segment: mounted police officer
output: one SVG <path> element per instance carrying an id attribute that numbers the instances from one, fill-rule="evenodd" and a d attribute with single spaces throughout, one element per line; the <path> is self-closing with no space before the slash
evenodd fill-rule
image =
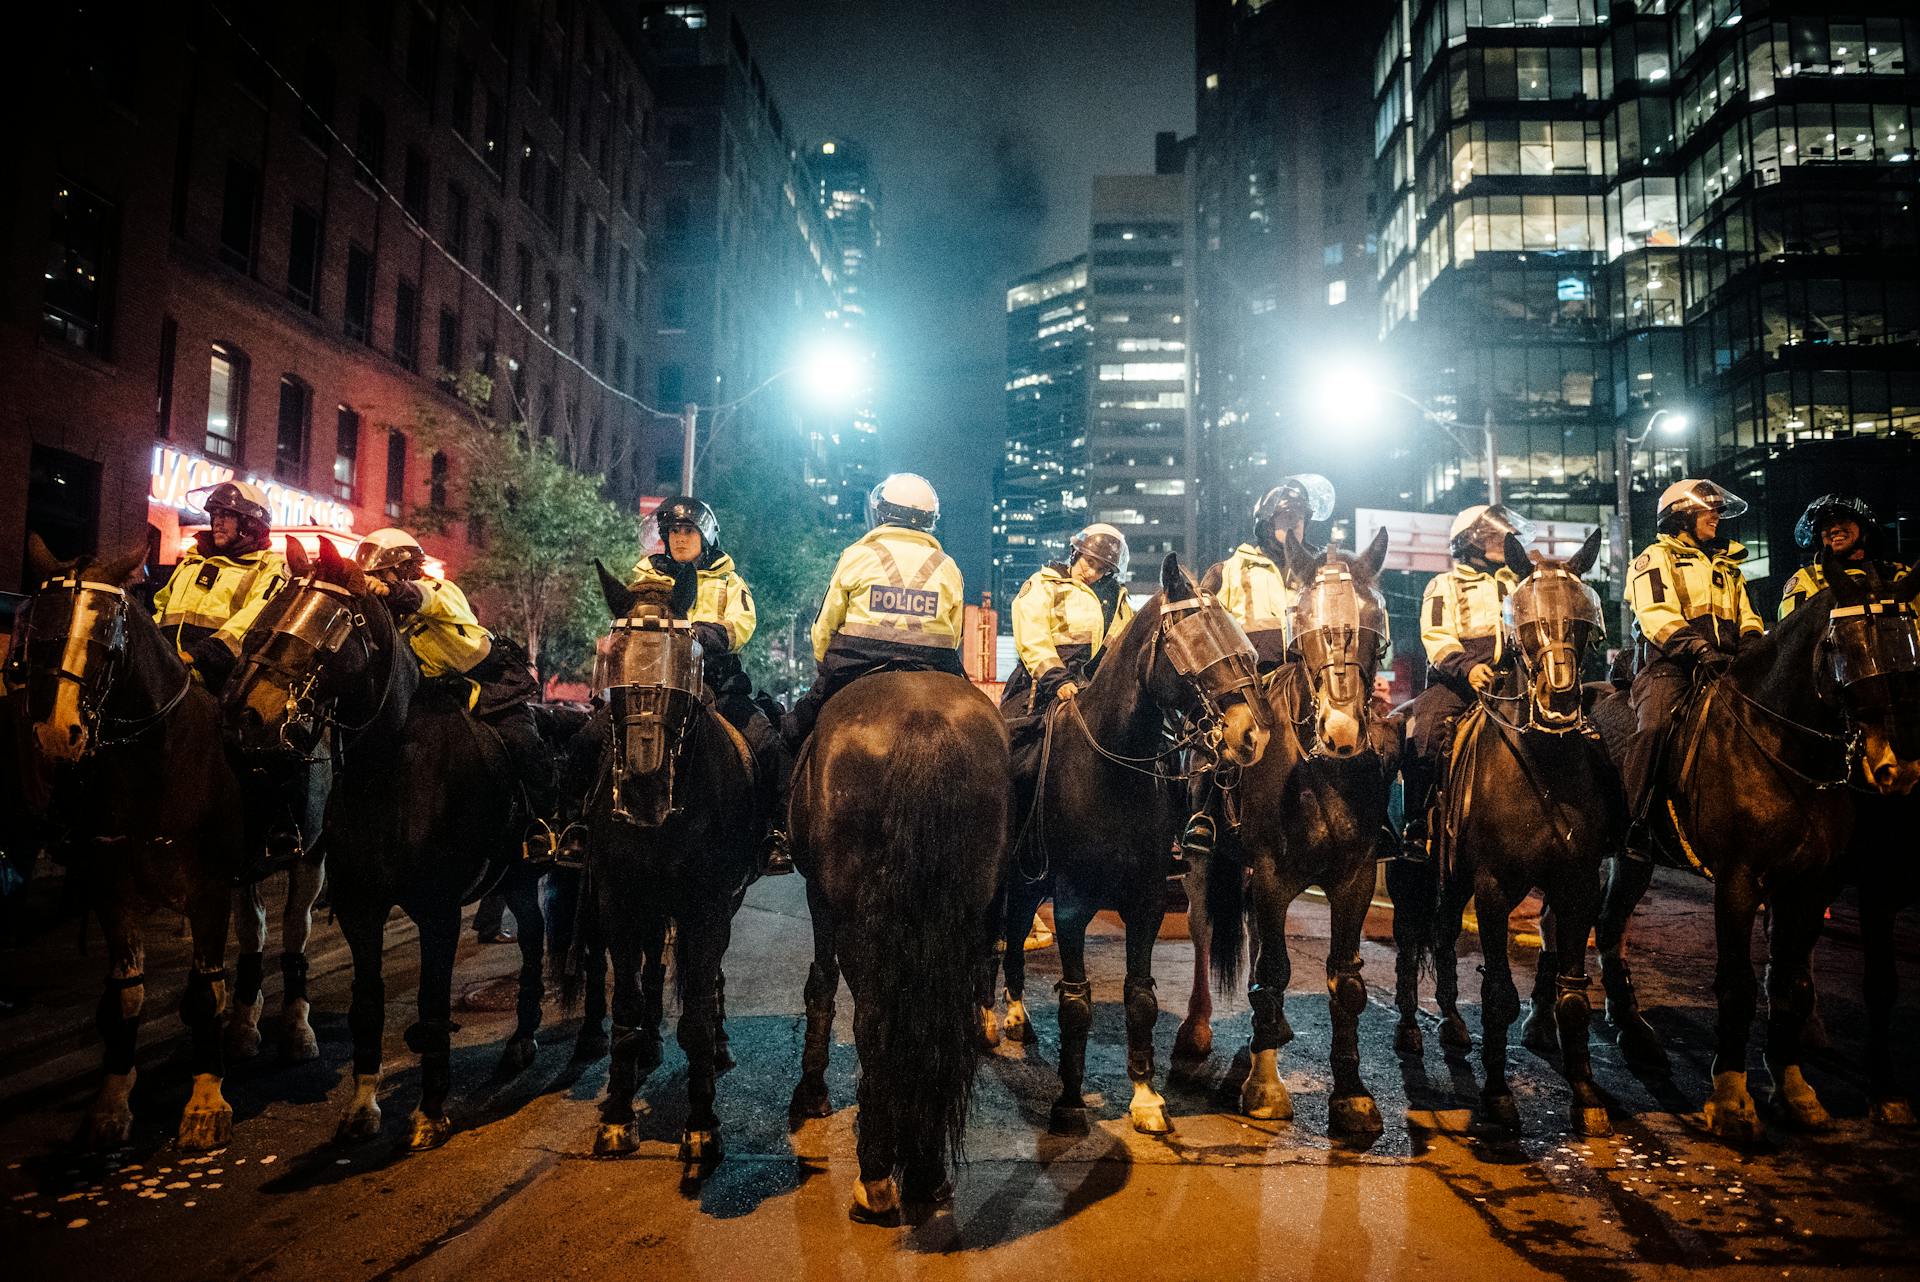
<path id="1" fill-rule="evenodd" d="M 964 588 L 960 571 L 933 534 L 940 513 L 937 493 L 925 479 L 912 473 L 894 473 L 873 488 L 867 500 L 868 533 L 841 554 L 811 633 L 817 664 L 815 680 L 782 723 L 788 745 L 796 750 L 809 734 L 826 699 L 856 678 L 879 670 L 934 670 L 965 677 L 960 651 L 964 613 Z"/>
<path id="2" fill-rule="evenodd" d="M 201 505 L 210 522 L 210 528 L 195 535 L 193 549 L 182 556 L 169 578 L 153 597 L 155 620 L 205 684 L 217 691 L 234 667 L 247 629 L 263 607 L 291 578 L 285 557 L 270 545 L 270 513 L 264 491 L 249 481 L 224 481 L 207 490 Z"/>
<path id="3" fill-rule="evenodd" d="M 1020 661 L 1004 689 L 1000 707 L 1009 715 L 1034 715 L 1044 712 L 1056 698 L 1072 698 L 1089 677 L 1106 644 L 1125 627 L 1134 614 L 1126 589 L 1130 556 L 1124 533 L 1109 524 L 1092 524 L 1073 536 L 1068 562 L 1047 564 L 1028 578 L 1015 596 L 1011 609 L 1013 638 Z"/>
<path id="4" fill-rule="evenodd" d="M 1255 646 L 1258 671 L 1264 674 L 1286 662 L 1290 644 L 1290 625 L 1298 593 L 1286 583 L 1283 571 L 1285 542 L 1291 541 L 1317 555 L 1322 551 L 1305 542 L 1307 521 L 1325 521 L 1332 513 L 1336 496 L 1330 481 L 1316 473 L 1289 474 L 1264 494 L 1252 510 L 1252 539 L 1237 546 L 1227 559 L 1211 567 L 1200 584 L 1232 615 Z M 1195 779 L 1191 803 L 1195 808 L 1179 840 L 1181 855 L 1187 859 L 1202 859 L 1212 852 L 1217 835 L 1211 774 Z"/>
<path id="5" fill-rule="evenodd" d="M 1742 646 L 1761 636 L 1765 626 L 1751 604 L 1740 564 L 1747 550 L 1720 532 L 1721 525 L 1745 512 L 1747 503 L 1710 480 L 1688 478 L 1665 489 L 1659 503 L 1657 540 L 1634 560 L 1627 583 L 1641 653 L 1630 696 L 1637 724 L 1622 772 L 1633 823 L 1628 839 L 1629 852 L 1651 854 L 1651 837 L 1645 818 L 1654 791 L 1656 762 L 1673 716 L 1700 671 L 1724 671 Z"/>
<path id="6" fill-rule="evenodd" d="M 1872 509 L 1864 500 L 1852 495 L 1828 494 L 1812 500 L 1795 525 L 1795 542 L 1802 550 L 1825 554 L 1851 576 L 1865 577 L 1870 570 L 1878 573 L 1883 582 L 1891 582 L 1907 569 L 1903 564 L 1873 556 L 1871 547 L 1879 526 Z M 1784 620 L 1790 613 L 1829 585 L 1822 564 L 1817 560 L 1799 569 L 1785 585 L 1777 617 Z"/>
<path id="7" fill-rule="evenodd" d="M 707 504 L 690 496 L 675 496 L 662 503 L 654 516 L 665 550 L 641 557 L 630 576 L 632 586 L 652 585 L 672 588 L 676 566 L 691 565 L 696 569 L 697 595 L 688 617 L 702 649 L 704 682 L 713 693 L 715 709 L 743 736 L 752 751 L 761 788 L 772 789 L 783 769 L 778 733 L 752 698 L 752 687 L 739 656 L 756 629 L 756 613 L 752 592 L 721 545 L 718 518 Z M 777 848 L 771 853 L 767 873 L 778 874 L 792 871 L 791 861 Z"/>
<path id="8" fill-rule="evenodd" d="M 540 696 L 537 681 L 518 647 L 495 638 L 477 619 L 464 593 L 453 581 L 424 576 L 425 553 L 417 539 L 405 530 L 389 527 L 370 532 L 355 550 L 355 561 L 368 576 L 373 592 L 384 597 L 400 631 L 415 653 L 423 680 L 465 688 L 463 701 L 476 717 L 499 733 L 515 773 L 523 784 L 532 813 L 525 846 L 531 856 L 551 855 L 554 842 L 549 820 L 557 808 L 553 753 L 540 734 L 529 705 Z"/>
<path id="9" fill-rule="evenodd" d="M 1428 850 L 1427 813 L 1459 717 L 1483 691 L 1490 689 L 1503 662 L 1502 612 L 1505 599 L 1519 583 L 1515 569 L 1507 564 L 1506 541 L 1510 535 L 1527 542 L 1533 529 L 1527 519 L 1503 505 L 1476 505 L 1461 512 L 1450 526 L 1450 551 L 1455 565 L 1429 582 L 1421 602 L 1422 641 L 1429 665 L 1426 687 L 1415 700 L 1411 712 L 1412 742 L 1403 764 L 1405 831 L 1402 852 L 1411 859 L 1424 859 Z"/>

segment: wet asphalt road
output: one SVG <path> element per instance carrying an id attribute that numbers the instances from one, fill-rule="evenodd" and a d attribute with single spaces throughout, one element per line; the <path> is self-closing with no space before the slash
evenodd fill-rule
<path id="1" fill-rule="evenodd" d="M 907 1230 L 860 1227 L 845 1218 L 854 1176 L 850 1002 L 843 991 L 830 1078 L 837 1114 L 790 1130 L 785 1107 L 799 1065 L 801 992 L 811 941 L 798 877 L 756 885 L 738 922 L 727 968 L 734 1069 L 718 1095 L 728 1158 L 701 1188 L 684 1189 L 674 1149 L 684 1111 L 682 1060 L 669 1037 L 666 1062 L 646 1083 L 648 1142 L 630 1159 L 587 1157 L 607 1063 L 571 1063 L 573 1024 L 550 1005 L 538 1061 L 512 1080 L 493 1074 L 512 1017 L 490 1009 L 519 952 L 465 941 L 456 983 L 454 1138 L 430 1154 L 395 1151 L 418 1081 L 399 1034 L 412 1019 L 413 931 L 391 926 L 385 1135 L 346 1149 L 331 1140 L 349 1089 L 346 950 L 331 925 L 318 926 L 312 951 L 319 1062 L 285 1066 L 270 1048 L 227 1079 L 237 1123 L 231 1145 L 214 1155 L 181 1154 L 168 1142 L 188 1088 L 175 1009 L 184 943 L 164 921 L 154 931 L 147 1020 L 132 1147 L 107 1158 L 80 1158 L 68 1147 L 95 1078 L 92 1016 L 100 949 L 81 957 L 70 921 L 0 956 L 0 989 L 27 994 L 25 1009 L 0 1021 L 0 1235 L 8 1278 L 757 1278 L 782 1277 L 1081 1278 L 1645 1277 L 1687 1268 L 1726 1277 L 1915 1276 L 1920 1229 L 1920 1136 L 1889 1133 L 1865 1121 L 1858 941 L 1844 903 L 1816 958 L 1823 1010 L 1836 1047 L 1813 1056 L 1807 1074 L 1839 1120 L 1822 1135 L 1790 1133 L 1771 1114 L 1768 1140 L 1736 1150 L 1706 1136 L 1699 1114 L 1709 1056 L 1711 940 L 1705 887 L 1665 872 L 1636 922 L 1637 978 L 1676 1064 L 1671 1081 L 1641 1080 L 1626 1069 L 1603 1021 L 1595 1020 L 1595 1069 L 1614 1106 L 1615 1138 L 1585 1141 L 1565 1129 L 1565 1092 L 1551 1062 L 1516 1048 L 1512 1076 L 1525 1128 L 1517 1139 L 1472 1132 L 1479 1058 L 1447 1058 L 1430 1024 L 1425 1057 L 1402 1062 L 1392 1051 L 1390 915 L 1374 912 L 1364 953 L 1374 1004 L 1362 1018 L 1364 1070 L 1387 1123 L 1385 1136 L 1362 1152 L 1326 1140 L 1325 906 L 1304 900 L 1291 917 L 1294 981 L 1288 1011 L 1299 1038 L 1281 1054 L 1298 1115 L 1292 1123 L 1252 1122 L 1233 1115 L 1249 1017 L 1242 1001 L 1217 1012 L 1215 1054 L 1200 1078 L 1166 1086 L 1175 1133 L 1138 1136 L 1127 1123 L 1120 936 L 1110 924 L 1089 945 L 1098 1002 L 1088 1071 L 1095 1126 L 1086 1138 L 1053 1138 L 1044 1128 L 1056 1086 L 1052 951 L 1031 955 L 1037 1047 L 1005 1047 L 984 1064 L 954 1211 Z M 1182 918 L 1170 916 L 1157 955 L 1162 1073 L 1190 976 Z M 1910 923 L 1903 934 L 1899 1044 L 1920 1047 L 1920 950 Z M 1478 1036 L 1478 958 L 1470 935 L 1460 964 L 1467 1019 Z"/>

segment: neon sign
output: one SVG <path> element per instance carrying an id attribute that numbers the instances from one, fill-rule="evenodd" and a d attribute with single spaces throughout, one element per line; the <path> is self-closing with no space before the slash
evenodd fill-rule
<path id="1" fill-rule="evenodd" d="M 234 468 L 166 446 L 154 446 L 149 499 L 156 504 L 192 514 L 200 511 L 189 495 L 235 477 Z M 266 492 L 273 527 L 318 527 L 353 533 L 353 511 L 339 503 L 250 473 L 246 479 Z"/>

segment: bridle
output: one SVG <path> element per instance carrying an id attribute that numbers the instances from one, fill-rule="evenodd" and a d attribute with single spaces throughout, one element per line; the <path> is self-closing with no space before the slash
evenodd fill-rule
<path id="1" fill-rule="evenodd" d="M 674 799 L 677 764 L 687 744 L 686 731 L 698 707 L 704 687 L 703 655 L 690 621 L 659 613 L 615 619 L 611 628 L 604 675 L 595 681 L 608 709 L 613 740 L 610 772 L 612 815 L 635 826 L 658 826 L 678 811 Z M 663 781 L 645 815 L 633 813 L 626 785 L 630 779 L 656 779 Z"/>
<path id="2" fill-rule="evenodd" d="M 152 711 L 135 719 L 115 717 L 105 709 L 126 662 L 128 616 L 131 606 L 125 590 L 113 584 L 86 580 L 70 574 L 46 580 L 18 617 L 5 675 L 8 686 L 27 685 L 30 709 L 36 701 L 31 686 L 35 677 L 73 683 L 77 688 L 80 717 L 88 732 L 83 759 L 99 749 L 130 743 L 168 718 L 184 699 L 192 684 L 191 669 L 183 669 L 180 687 Z M 33 622 L 51 592 L 69 597 L 64 624 L 36 629 Z M 78 670 L 66 666 L 75 634 L 71 627 L 84 601 L 94 605 L 89 626 L 81 639 L 83 657 Z M 62 642 L 59 663 L 49 666 L 34 663 L 31 652 L 48 648 L 52 642 Z M 86 671 L 96 651 L 104 660 L 98 671 Z"/>
<path id="3" fill-rule="evenodd" d="M 334 712 L 324 710 L 317 688 L 329 661 L 345 652 L 350 641 L 360 645 L 367 668 L 373 666 L 377 646 L 367 633 L 368 619 L 362 600 L 347 588 L 310 574 L 294 580 L 282 593 L 289 601 L 264 638 L 246 646 L 240 671 L 235 675 L 233 690 L 246 690 L 249 680 L 268 675 L 287 693 L 277 735 L 281 749 L 305 757 L 312 749 L 301 747 L 297 739 L 319 744 L 327 721 L 351 736 L 365 730 L 379 719 L 390 696 L 397 659 L 390 653 L 373 711 L 356 725 L 340 722 Z M 289 661 L 295 655 L 307 658 L 305 662 Z"/>
<path id="4" fill-rule="evenodd" d="M 1525 693 L 1511 696 L 1489 691 L 1478 692 L 1487 715 L 1507 729 L 1557 735 L 1593 732 L 1580 692 L 1579 668 L 1584 652 L 1606 632 L 1597 595 L 1570 569 L 1554 563 L 1535 567 L 1502 604 L 1502 625 L 1527 679 Z M 1547 666 L 1547 676 L 1552 680 L 1556 663 L 1566 665 L 1569 687 L 1553 686 L 1556 692 L 1571 692 L 1576 704 L 1575 714 L 1564 722 L 1544 716 L 1538 691 L 1536 651 Z M 1509 722 L 1494 709 L 1495 702 L 1524 702 L 1525 721 Z M 1531 608 L 1536 597 L 1560 602 L 1543 610 Z M 1529 631 L 1544 641 L 1532 647 L 1527 645 Z M 1591 629 L 1584 637 L 1576 631 L 1583 623 Z"/>
<path id="5" fill-rule="evenodd" d="M 1294 701 L 1306 710 L 1304 717 L 1290 716 L 1296 737 L 1309 757 L 1333 759 L 1314 728 L 1321 691 L 1334 701 L 1354 707 L 1361 743 L 1368 741 L 1371 721 L 1371 673 L 1387 650 L 1383 605 L 1370 594 L 1364 594 L 1347 563 L 1332 559 L 1318 567 L 1294 606 L 1287 670 L 1299 674 L 1293 679 L 1304 682 L 1305 698 Z M 1371 667 L 1368 661 L 1367 637 L 1371 637 Z"/>

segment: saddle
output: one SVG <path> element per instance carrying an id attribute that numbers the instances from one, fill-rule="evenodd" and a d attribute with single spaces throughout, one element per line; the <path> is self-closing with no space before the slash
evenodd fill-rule
<path id="1" fill-rule="evenodd" d="M 1474 800 L 1473 771 L 1459 768 L 1472 761 L 1487 723 L 1485 705 L 1476 702 L 1458 717 L 1439 765 L 1439 783 L 1430 813 L 1429 835 L 1434 848 L 1434 857 L 1443 877 L 1451 877 L 1453 870 L 1453 858 L 1459 833 L 1464 830 Z"/>
<path id="2" fill-rule="evenodd" d="M 1653 782 L 1647 818 L 1655 849 L 1647 852 L 1658 866 L 1697 873 L 1711 880 L 1713 872 L 1697 856 L 1674 799 L 1685 792 L 1709 713 L 1716 697 L 1717 681 L 1697 675 L 1685 699 L 1681 702 L 1655 750 L 1650 772 Z M 1669 780 L 1667 766 L 1677 752 L 1681 758 Z"/>

